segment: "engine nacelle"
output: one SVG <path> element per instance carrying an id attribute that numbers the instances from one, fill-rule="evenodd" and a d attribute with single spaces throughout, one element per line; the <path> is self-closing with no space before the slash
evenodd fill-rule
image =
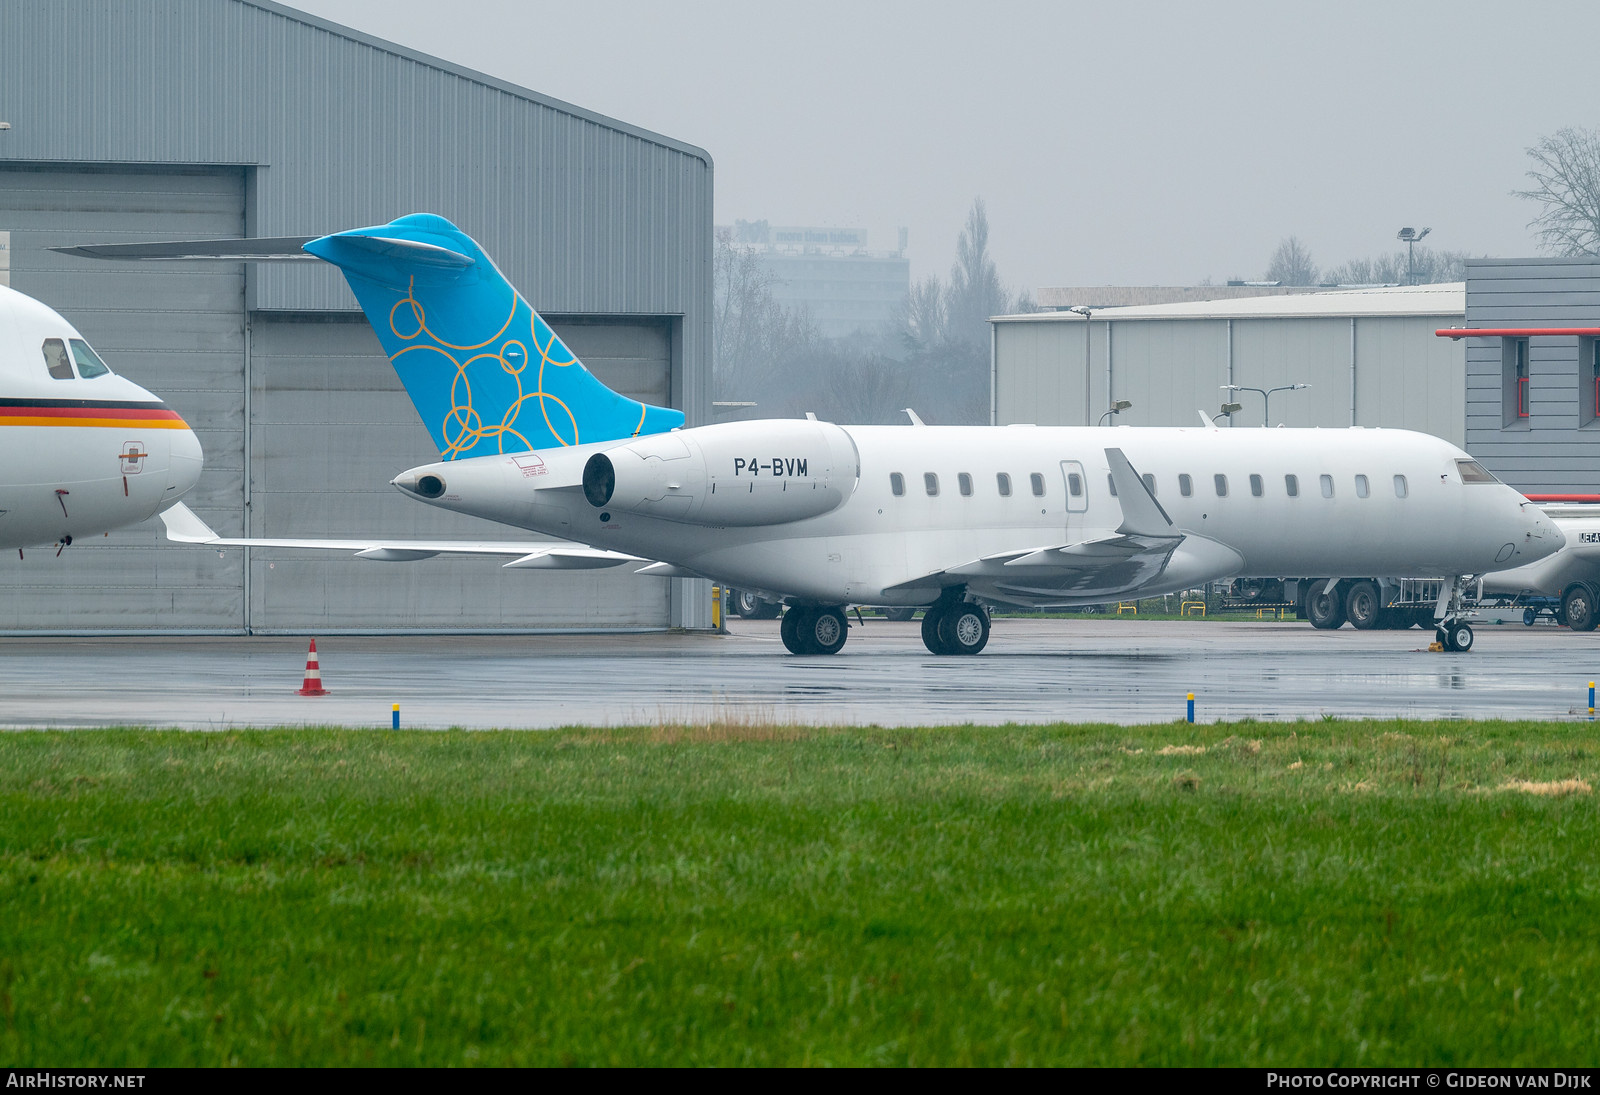
<path id="1" fill-rule="evenodd" d="M 582 481 L 587 500 L 595 507 L 688 523 L 721 527 L 741 527 L 792 522 L 825 514 L 841 506 L 854 490 L 859 476 L 859 459 L 853 440 L 837 425 L 810 420 L 767 420 L 722 424 L 646 437 L 589 457 Z"/>

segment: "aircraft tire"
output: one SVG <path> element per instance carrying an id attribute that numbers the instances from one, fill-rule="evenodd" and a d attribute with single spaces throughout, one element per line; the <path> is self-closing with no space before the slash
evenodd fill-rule
<path id="1" fill-rule="evenodd" d="M 1309 593 L 1306 599 L 1306 614 L 1313 627 L 1318 629 L 1333 630 L 1342 626 L 1346 619 L 1344 600 L 1336 587 L 1332 592 L 1326 593 L 1316 590 Z"/>
<path id="2" fill-rule="evenodd" d="M 1444 634 L 1444 646 L 1447 651 L 1462 653 L 1469 652 L 1473 646 L 1474 638 L 1473 630 L 1467 623 L 1456 622 L 1446 626 L 1443 630 Z"/>
<path id="3" fill-rule="evenodd" d="M 975 655 L 981 652 L 987 644 L 991 630 L 989 613 L 982 605 L 974 603 L 962 603 L 940 617 L 938 633 L 944 653 L 955 655 Z"/>
<path id="4" fill-rule="evenodd" d="M 731 600 L 733 612 L 744 618 L 760 620 L 777 618 L 781 608 L 779 604 L 768 601 L 751 592 L 742 590 L 734 590 Z"/>
<path id="5" fill-rule="evenodd" d="M 921 625 L 921 635 L 926 648 L 933 654 L 940 655 L 947 653 L 943 645 L 943 641 L 940 635 L 940 623 L 945 614 L 943 606 L 937 603 L 926 610 Z"/>
<path id="6" fill-rule="evenodd" d="M 785 646 L 793 655 L 806 655 L 812 652 L 806 639 L 808 618 L 814 610 L 795 606 L 784 612 L 780 625 L 780 635 Z"/>
<path id="7" fill-rule="evenodd" d="M 848 623 L 842 608 L 829 607 L 810 611 L 805 619 L 801 621 L 803 635 L 810 654 L 835 655 L 845 644 L 848 634 Z"/>
<path id="8" fill-rule="evenodd" d="M 1568 626 L 1575 631 L 1585 632 L 1594 630 L 1600 622 L 1600 614 L 1596 613 L 1593 594 L 1586 585 L 1578 584 L 1568 590 L 1562 598 L 1562 609 Z"/>
<path id="9" fill-rule="evenodd" d="M 1360 580 L 1351 584 L 1345 599 L 1345 614 L 1352 626 L 1359 630 L 1373 630 L 1383 626 L 1386 614 L 1383 609 L 1381 593 L 1377 584 L 1369 580 Z"/>

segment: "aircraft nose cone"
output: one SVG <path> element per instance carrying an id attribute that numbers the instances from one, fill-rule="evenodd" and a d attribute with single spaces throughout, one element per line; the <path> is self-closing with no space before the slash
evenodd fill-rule
<path id="1" fill-rule="evenodd" d="M 184 429 L 172 431 L 169 467 L 169 483 L 164 500 L 167 504 L 177 500 L 195 486 L 203 469 L 203 453 L 199 441 L 191 429 Z"/>
<path id="2" fill-rule="evenodd" d="M 1560 550 L 1566 543 L 1565 533 L 1538 507 L 1530 502 L 1523 506 L 1525 521 L 1525 538 L 1524 553 L 1532 559 L 1544 558 Z"/>

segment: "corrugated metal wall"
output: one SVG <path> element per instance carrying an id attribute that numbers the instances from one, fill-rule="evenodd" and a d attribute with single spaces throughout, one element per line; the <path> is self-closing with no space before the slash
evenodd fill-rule
<path id="1" fill-rule="evenodd" d="M 1135 405 L 1115 418 L 1117 424 L 1173 426 L 1198 425 L 1197 410 L 1215 413 L 1224 401 L 1243 403 L 1234 425 L 1255 426 L 1263 422 L 1263 399 L 1258 392 L 1225 393 L 1220 385 L 1231 383 L 1266 389 L 1293 383 L 1310 383 L 1312 389 L 1273 394 L 1270 423 L 1294 426 L 1380 426 L 1421 430 L 1460 444 L 1465 440 L 1465 368 L 1462 348 L 1432 335 L 1436 328 L 1460 321 L 1458 316 L 1432 317 L 1357 317 L 1353 329 L 1350 317 L 1240 318 L 1227 319 L 1093 320 L 1090 335 L 1089 415 L 1085 415 L 1084 324 L 1047 319 L 995 323 L 994 421 L 1077 426 L 1097 421 L 1112 400 L 1129 399 Z M 1352 350 L 1355 354 L 1354 417 L 1352 413 Z"/>
<path id="2" fill-rule="evenodd" d="M 33 188 L 67 195 L 97 182 L 103 207 L 52 208 L 48 224 L 17 221 L 22 206 L 0 202 L 0 231 L 13 231 L 17 287 L 64 311 L 126 373 L 156 390 L 198 427 L 208 468 L 191 502 L 227 535 L 245 530 L 245 372 L 252 377 L 250 472 L 254 535 L 304 533 L 307 519 L 324 532 L 456 536 L 514 535 L 391 497 L 390 475 L 436 456 L 381 356 L 358 383 L 333 366 L 377 351 L 364 327 L 313 322 L 356 308 L 338 272 L 314 266 L 122 266 L 49 256 L 44 246 L 214 236 L 320 234 L 426 210 L 447 216 L 477 238 L 538 310 L 567 317 L 558 327 L 595 371 L 624 392 L 684 409 L 691 423 L 708 420 L 713 168 L 704 151 L 260 0 L 7 0 L 0 4 L 0 113 L 14 128 L 0 133 L 0 177 L 15 195 L 54 171 L 81 181 Z M 32 610 L 25 598 L 0 627 L 186 627 L 549 626 L 630 623 L 704 625 L 710 614 L 698 586 L 678 580 L 671 610 L 662 583 L 592 575 L 562 579 L 562 590 L 496 573 L 493 561 L 447 562 L 405 577 L 405 568 L 281 559 L 257 551 L 247 574 L 240 557 L 159 547 L 155 523 L 112 537 L 146 552 L 119 577 L 75 547 Z M 224 180 L 221 217 L 182 219 L 145 184 L 178 178 Z M 211 299 L 209 287 L 225 287 L 226 308 L 171 309 L 173 300 Z M 125 591 L 94 610 L 80 593 L 107 581 Z M 284 577 L 284 568 L 321 567 L 322 578 Z M 242 342 L 248 320 L 253 339 L 248 365 Z M 317 365 L 319 338 L 331 357 Z"/>
<path id="3" fill-rule="evenodd" d="M 1570 335 L 1532 337 L 1529 341 L 1527 417 L 1519 419 L 1503 398 L 1501 338 L 1466 338 L 1468 449 L 1498 476 L 1525 492 L 1600 492 L 1600 428 L 1585 411 L 1585 401 L 1593 401 L 1592 362 L 1580 361 L 1580 338 Z M 1469 260 L 1466 287 L 1467 327 L 1600 327 L 1600 260 L 1589 258 Z"/>
<path id="4" fill-rule="evenodd" d="M 20 168 L 0 163 L 0 225 L 10 229 L 14 246 L 13 288 L 50 303 L 81 331 L 116 370 L 164 399 L 193 426 L 206 454 L 205 471 L 189 500 L 206 511 L 227 515 L 217 527 L 226 534 L 238 535 L 243 487 L 243 274 L 239 265 L 89 263 L 53 253 L 47 247 L 92 242 L 120 242 L 235 235 L 243 228 L 243 190 L 240 170 L 121 172 Z M 236 559 L 220 565 L 213 553 L 177 551 L 162 542 L 157 521 L 99 538 L 81 539 L 59 557 L 42 548 L 0 566 L 0 629 L 229 628 L 238 626 L 242 569 Z"/>

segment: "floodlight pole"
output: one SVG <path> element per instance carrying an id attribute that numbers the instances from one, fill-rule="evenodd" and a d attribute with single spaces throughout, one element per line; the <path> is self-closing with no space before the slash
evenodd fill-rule
<path id="1" fill-rule="evenodd" d="M 1263 422 L 1264 427 L 1270 425 L 1270 396 L 1276 392 L 1305 389 L 1312 385 L 1304 383 L 1296 383 L 1267 389 L 1233 384 L 1221 385 L 1224 390 L 1237 391 L 1246 390 L 1262 394 L 1264 399 Z"/>

